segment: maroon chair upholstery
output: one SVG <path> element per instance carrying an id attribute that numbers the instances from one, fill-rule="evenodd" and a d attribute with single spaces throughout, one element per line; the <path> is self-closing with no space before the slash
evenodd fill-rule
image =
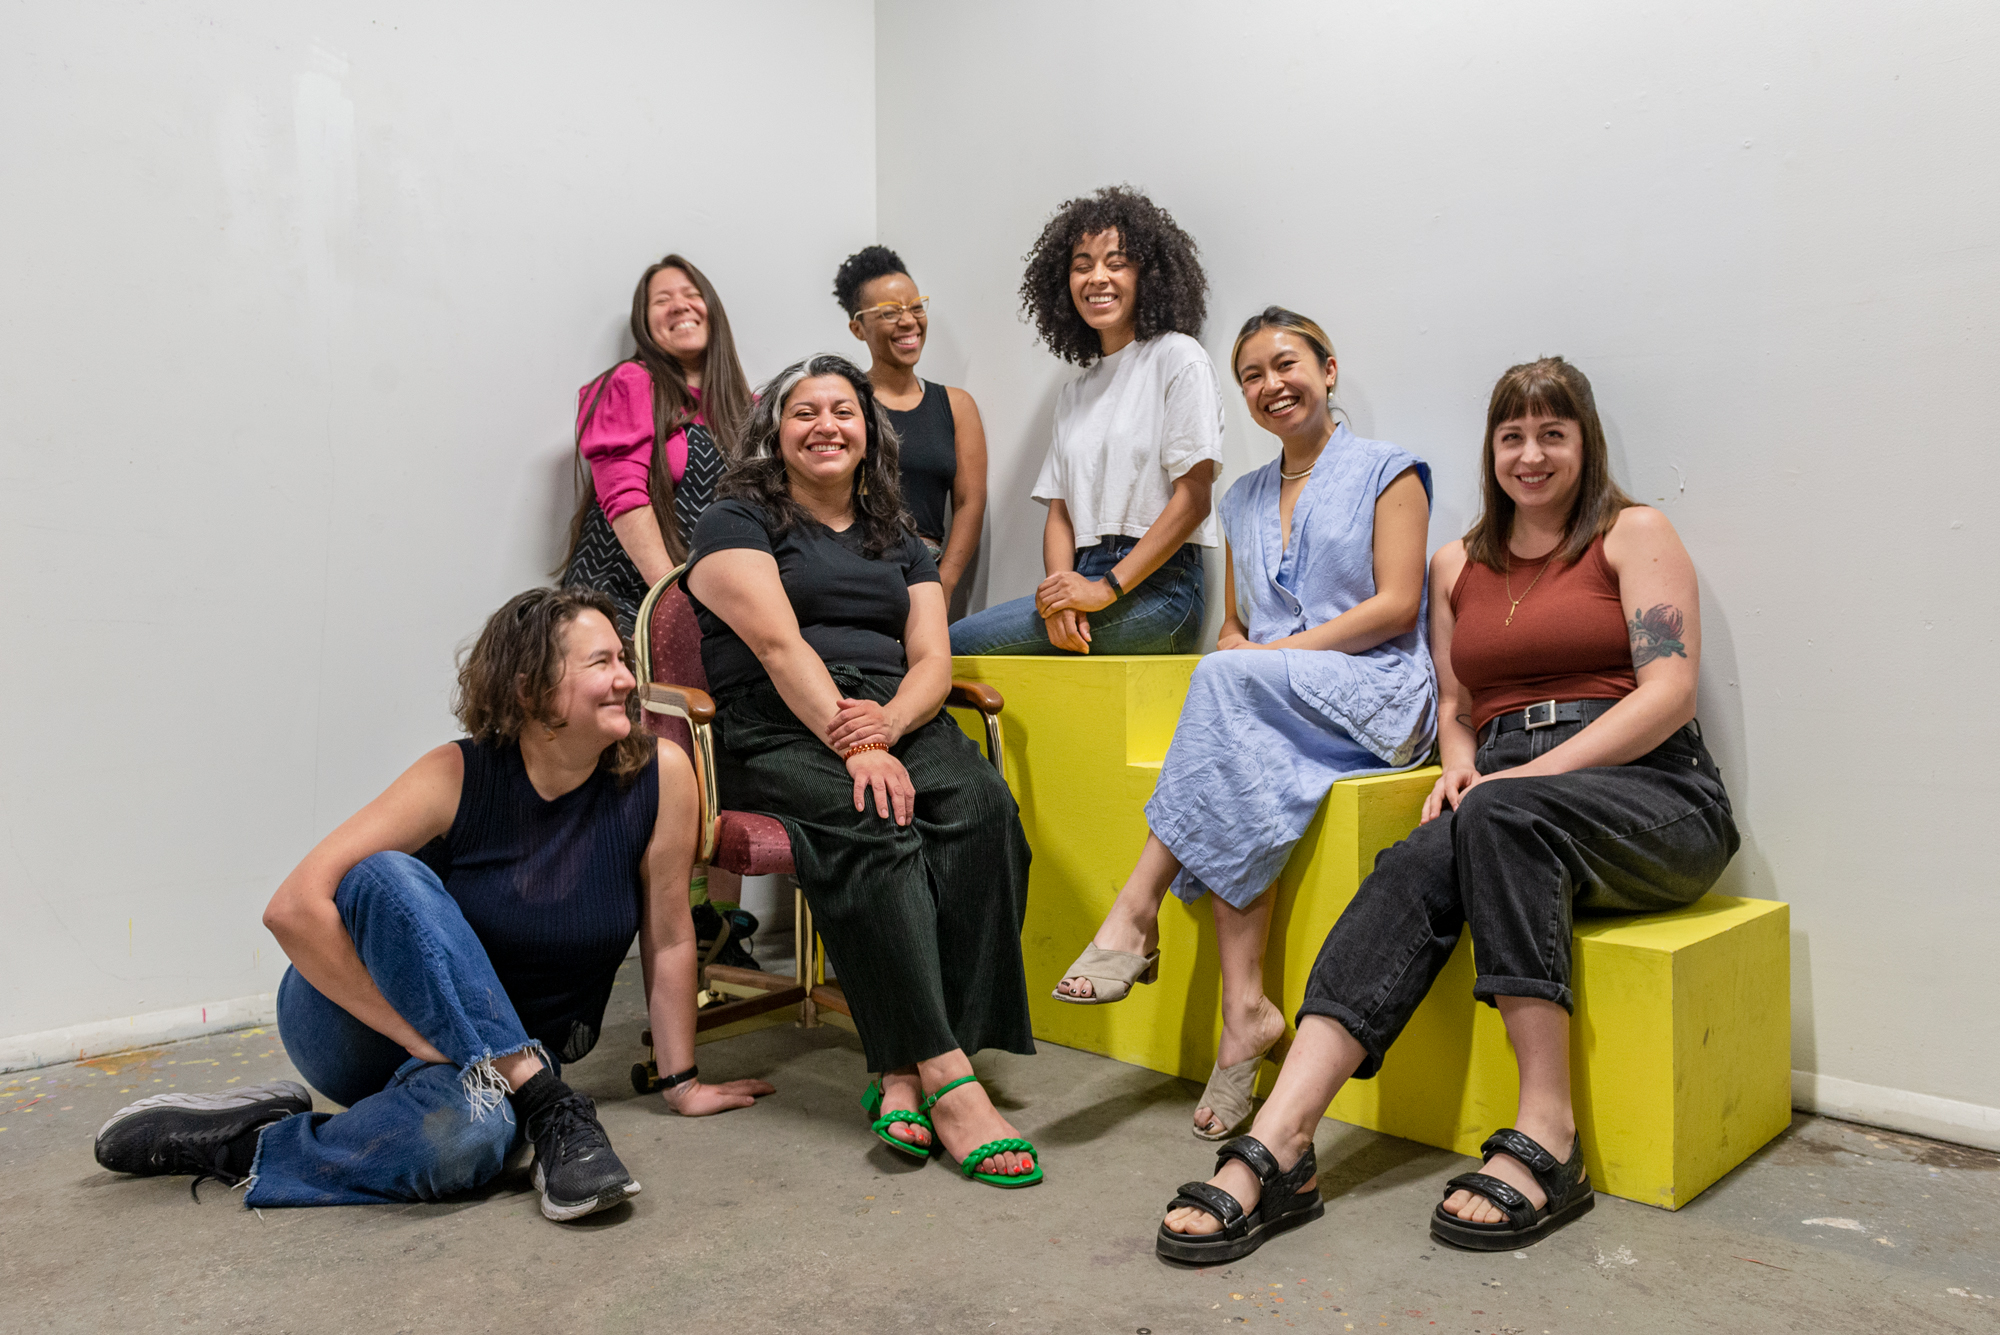
<path id="1" fill-rule="evenodd" d="M 684 589 L 677 580 L 655 599 L 648 625 L 649 680 L 706 691 L 707 683 L 700 653 L 700 629 Z M 718 828 L 711 866 L 743 875 L 788 874 L 794 871 L 788 837 L 781 822 L 769 816 L 724 810 L 717 812 Z M 693 738 L 688 724 L 680 718 L 647 711 L 643 714 L 655 735 L 673 741 L 693 757 Z"/>

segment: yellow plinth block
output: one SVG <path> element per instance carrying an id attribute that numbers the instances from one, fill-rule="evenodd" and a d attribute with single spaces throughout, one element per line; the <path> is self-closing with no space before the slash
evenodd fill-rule
<path id="1" fill-rule="evenodd" d="M 1147 837 L 1143 808 L 1156 782 L 1197 656 L 1070 658 L 987 657 L 955 659 L 953 675 L 989 683 L 1003 693 L 1007 771 L 1034 854 L 1023 946 L 1036 1036 L 1189 1079 L 1206 1079 L 1220 1035 L 1220 971 L 1210 909 L 1169 899 L 1161 917 L 1161 978 L 1115 1006 L 1081 1006 L 1055 1000 L 1050 990 L 1093 934 Z M 1576 1108 L 1588 1166 L 1599 1190 L 1670 1209 L 1683 1205 L 1789 1124 L 1788 909 L 1781 903 L 1712 896 L 1675 914 L 1578 920 L 1573 956 L 1577 1009 L 1572 1032 Z M 1470 1155 L 1489 1132 L 1512 1121 L 1519 1089 L 1514 1063 L 1498 1013 L 1471 1000 L 1470 940 L 1465 940 L 1374 1080 L 1349 1082 L 1328 1111 L 1342 1120 Z M 1408 834 L 1439 771 L 1430 766 L 1411 773 L 1336 783 L 1280 877 L 1266 966 L 1266 991 L 1291 1018 L 1327 932 L 1383 850 Z M 974 738 L 984 734 L 969 714 L 959 721 Z"/>

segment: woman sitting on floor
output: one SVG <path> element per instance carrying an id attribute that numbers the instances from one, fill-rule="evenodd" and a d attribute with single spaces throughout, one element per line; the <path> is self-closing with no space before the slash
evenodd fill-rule
<path id="1" fill-rule="evenodd" d="M 697 525 L 687 578 L 713 697 L 721 798 L 730 808 L 769 813 L 785 824 L 798 876 L 879 1083 L 864 1098 L 878 1135 L 894 1148 L 928 1158 L 934 1135 L 970 1175 L 1006 1187 L 1042 1180 L 1032 1149 L 999 1114 L 972 1073 L 968 1054 L 987 1047 L 1033 1053 L 1019 936 L 1025 912 L 1029 852 L 1011 792 L 942 708 L 951 675 L 945 608 L 935 566 L 904 516 L 897 484 L 896 444 L 864 375 L 846 359 L 822 354 L 789 367 L 761 389 L 744 456 L 724 478 L 720 499 Z"/>
<path id="2" fill-rule="evenodd" d="M 1051 448 L 1031 496 L 1047 506 L 1043 557 L 1047 576 L 1033 594 L 966 617 L 950 628 L 953 654 L 1158 654 L 1195 652 L 1205 611 L 1201 549 L 1218 544 L 1210 493 L 1221 464 L 1222 411 L 1215 370 L 1197 339 L 1205 317 L 1206 282 L 1193 240 L 1158 204 L 1123 187 L 1066 202 L 1044 230 L 1030 255 L 1020 292 L 1043 340 L 1058 357 L 1087 368 L 1058 395 Z"/>
<path id="3" fill-rule="evenodd" d="M 1424 806 L 1424 825 L 1383 854 L 1329 934 L 1307 982 L 1295 1044 L 1250 1133 L 1222 1147 L 1213 1179 L 1182 1186 L 1157 1235 L 1160 1255 L 1201 1265 L 1244 1256 L 1273 1233 L 1323 1214 L 1311 1136 L 1347 1078 L 1371 1078 L 1470 924 L 1476 973 L 1474 996 L 1500 1009 L 1520 1069 L 1517 1123 L 1485 1141 L 1483 1171 L 1452 1178 L 1429 1224 L 1435 1238 L 1479 1250 L 1515 1250 L 1592 1208 L 1570 1097 L 1571 912 L 1660 912 L 1692 903 L 1714 884 L 1739 845 L 1728 797 L 1694 720 L 1700 640 L 1695 569 L 1665 516 L 1624 496 L 1610 476 L 1604 435 L 1587 379 L 1559 357 L 1510 368 L 1492 392 L 1483 457 L 1484 512 L 1465 536 L 1433 557 L 1432 640 L 1439 683 L 1443 774 Z"/>
<path id="4" fill-rule="evenodd" d="M 1222 1140 L 1246 1121 L 1259 1062 L 1285 1034 L 1284 1016 L 1264 994 L 1263 962 L 1271 915 L 1270 888 L 1335 780 L 1407 767 L 1428 753 L 1435 735 L 1435 694 L 1421 621 L 1429 504 L 1429 466 L 1396 445 L 1358 438 L 1330 415 L 1337 365 L 1323 329 L 1297 313 L 1272 306 L 1245 323 L 1232 351 L 1232 368 L 1254 421 L 1281 439 L 1281 457 L 1236 482 L 1223 501 L 1227 612 L 1217 649 L 1197 666 L 1158 784 L 1146 808 L 1149 835 L 1137 863 L 1096 937 L 1054 992 L 1058 999 L 1086 1004 L 1118 1001 L 1157 972 L 1158 911 L 1169 888 L 1189 905 L 1211 893 L 1221 965 L 1223 1029 L 1216 1065 L 1194 1117 L 1197 1136 Z"/>
<path id="5" fill-rule="evenodd" d="M 689 1117 L 745 1106 L 773 1088 L 760 1080 L 702 1085 L 694 1064 L 696 953 L 687 892 L 696 833 L 694 775 L 683 751 L 634 729 L 634 677 L 607 598 L 585 590 L 535 590 L 514 597 L 490 618 L 460 670 L 456 714 L 470 737 L 432 750 L 310 852 L 274 895 L 264 920 L 292 961 L 278 990 L 278 1026 L 289 1058 L 310 1083 L 348 1111 L 313 1115 L 309 1094 L 293 1081 L 203 1095 L 161 1094 L 123 1109 L 98 1132 L 96 1157 L 109 1170 L 250 1182 L 245 1204 L 264 1207 L 435 1200 L 491 1180 L 524 1137 L 535 1146 L 534 1181 L 549 1219 L 573 1220 L 639 1191 L 611 1148 L 591 1102 L 559 1079 L 560 1063 L 581 1059 L 596 1043 L 616 973 L 637 931 L 650 1019 L 670 1068 L 665 1103 Z"/>

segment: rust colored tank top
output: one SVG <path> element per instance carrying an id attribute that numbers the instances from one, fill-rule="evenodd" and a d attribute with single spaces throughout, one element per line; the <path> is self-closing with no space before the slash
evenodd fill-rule
<path id="1" fill-rule="evenodd" d="M 1600 536 L 1575 564 L 1517 562 L 1510 576 L 1468 560 L 1449 596 L 1454 615 L 1451 651 L 1452 672 L 1470 693 L 1475 733 L 1496 715 L 1547 700 L 1619 699 L 1637 689 L 1629 638 L 1616 575 L 1608 565 Z M 1511 600 L 1505 591 L 1508 577 L 1520 602 L 1510 625 L 1506 624 Z"/>

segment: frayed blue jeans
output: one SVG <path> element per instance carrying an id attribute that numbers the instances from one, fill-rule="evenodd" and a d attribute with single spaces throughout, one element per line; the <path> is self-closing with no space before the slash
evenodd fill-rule
<path id="1" fill-rule="evenodd" d="M 261 1134 L 245 1204 L 264 1207 L 429 1201 L 476 1187 L 498 1174 L 521 1135 L 493 1060 L 533 1048 L 553 1072 L 557 1065 L 525 1032 L 478 939 L 434 872 L 411 855 L 387 851 L 364 860 L 342 879 L 334 901 L 367 971 L 390 1004 L 451 1062 L 427 1064 L 350 1015 L 289 968 L 278 990 L 278 1026 L 289 1058 L 309 1083 L 348 1111 L 297 1115 L 272 1125 Z"/>
<path id="2" fill-rule="evenodd" d="M 1205 609 L 1202 548 L 1190 543 L 1177 550 L 1150 576 L 1106 608 L 1087 614 L 1092 655 L 1186 654 L 1198 651 Z M 1032 596 L 997 604 L 951 625 L 951 646 L 953 655 L 1039 655 L 1072 654 L 1053 645 Z M 1100 579 L 1138 543 L 1134 538 L 1110 535 L 1091 547 L 1077 549 L 1075 570 L 1087 578 Z"/>

